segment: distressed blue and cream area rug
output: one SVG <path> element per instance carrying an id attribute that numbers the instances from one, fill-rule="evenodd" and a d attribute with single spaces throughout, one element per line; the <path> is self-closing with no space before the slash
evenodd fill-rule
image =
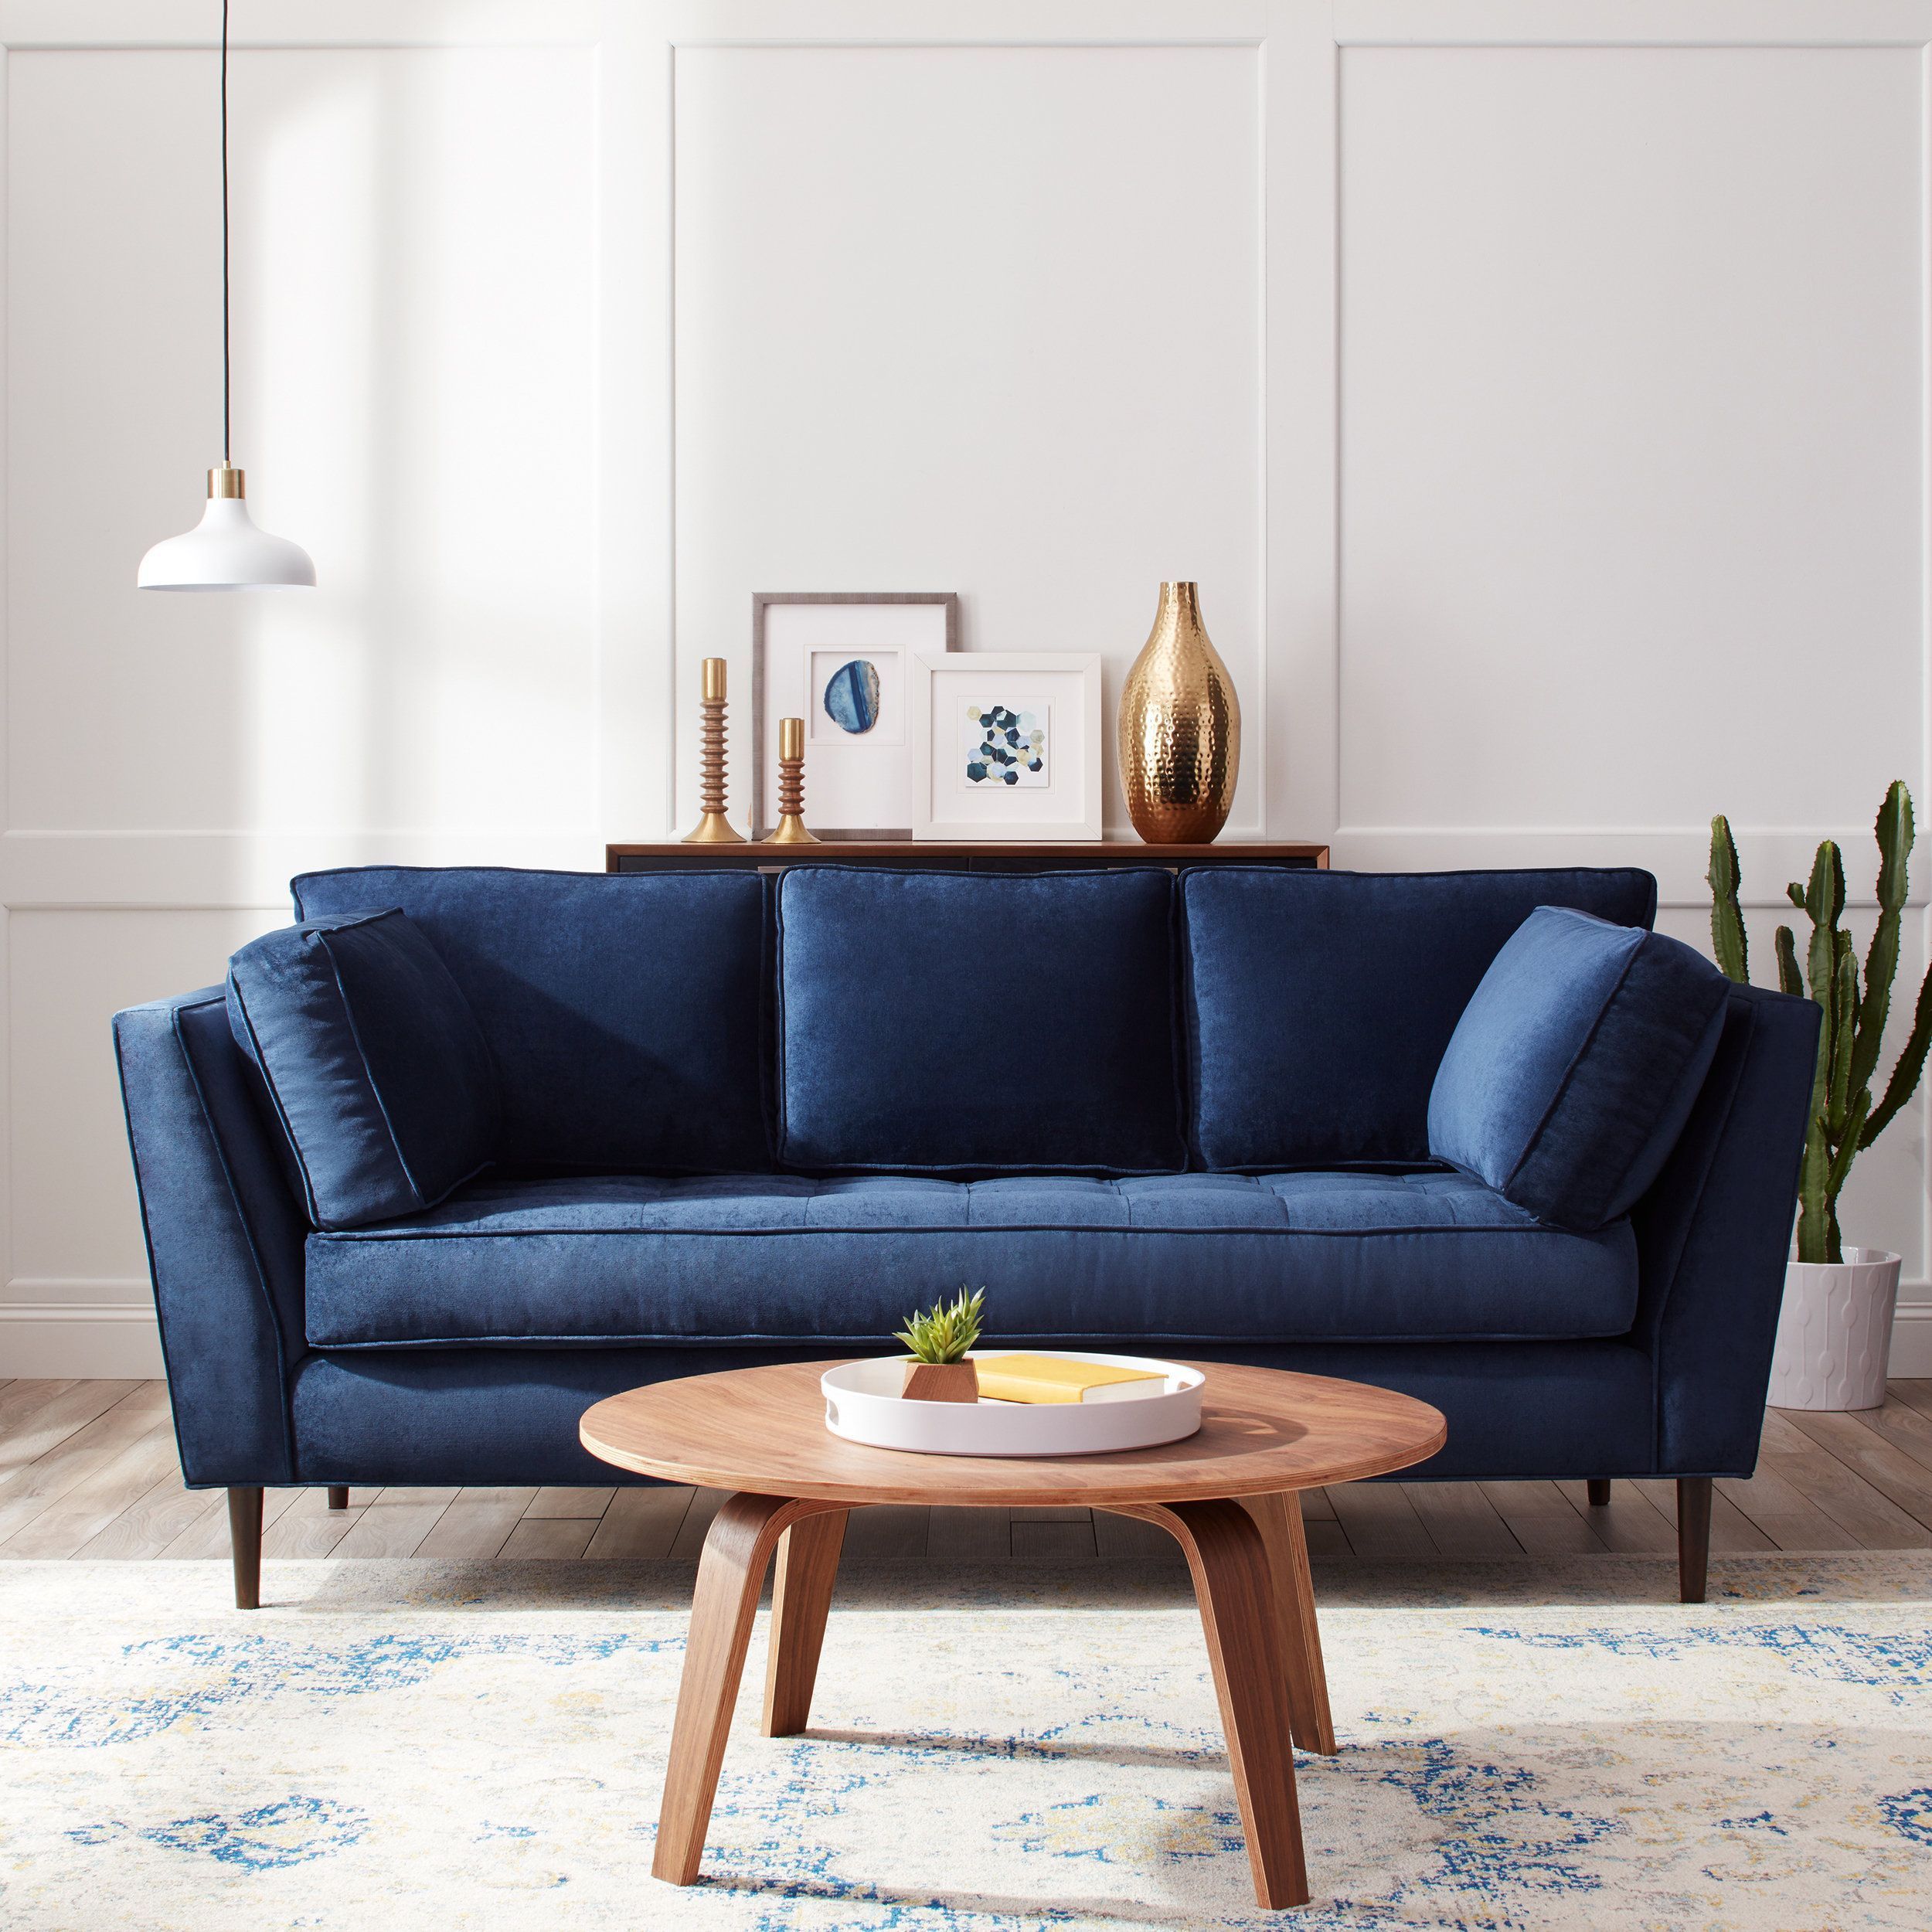
<path id="1" fill-rule="evenodd" d="M 723 1774 L 702 1883 L 680 1893 L 648 1877 L 660 1778 L 681 1658 L 689 1572 L 601 1565 L 270 1564 L 262 1613 L 224 1610 L 222 1566 L 0 1565 L 0 1923 L 12 1932 L 326 1928 L 746 1928 L 1298 1927 L 1922 1928 L 1932 1922 L 1932 1566 L 1878 1557 L 1735 1560 L 1718 1566 L 1716 1601 L 1692 1610 L 1668 1602 L 1668 1566 L 1645 1561 L 1328 1574 L 1321 1594 L 1340 1756 L 1298 1760 L 1315 1904 L 1287 1920 L 1256 1910 L 1198 1622 L 1165 1578 L 872 1573 L 845 1586 L 828 1638 L 811 1735 L 776 1742 L 756 1734 L 760 1634 Z"/>

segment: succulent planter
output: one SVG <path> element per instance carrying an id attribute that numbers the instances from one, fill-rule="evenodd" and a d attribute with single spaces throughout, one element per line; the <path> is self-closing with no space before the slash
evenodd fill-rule
<path id="1" fill-rule="evenodd" d="M 978 1402 L 978 1372 L 971 1359 L 941 1363 L 910 1360 L 905 1362 L 900 1393 L 903 1400 L 972 1404 Z"/>
<path id="2" fill-rule="evenodd" d="M 1900 1264 L 1900 1257 L 1882 1250 L 1846 1247 L 1842 1263 L 1789 1263 L 1767 1399 L 1773 1406 L 1818 1411 L 1844 1411 L 1875 1408 L 1883 1404 Z"/>

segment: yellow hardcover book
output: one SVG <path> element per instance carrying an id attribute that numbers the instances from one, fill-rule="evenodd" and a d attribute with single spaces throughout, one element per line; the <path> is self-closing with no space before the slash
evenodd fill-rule
<path id="1" fill-rule="evenodd" d="M 1160 1392 L 1167 1379 L 1158 1372 L 1036 1355 L 1019 1354 L 975 1358 L 979 1393 L 983 1398 L 1029 1403 L 1067 1403 L 1126 1399 Z"/>

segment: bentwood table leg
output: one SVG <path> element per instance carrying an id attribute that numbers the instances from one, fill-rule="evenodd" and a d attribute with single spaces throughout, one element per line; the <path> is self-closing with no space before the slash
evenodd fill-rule
<path id="1" fill-rule="evenodd" d="M 741 1492 L 729 1498 L 711 1525 L 700 1561 L 667 1769 L 652 1869 L 655 1876 L 675 1884 L 690 1884 L 698 1875 L 727 1736 L 765 1570 L 780 1537 L 794 1524 L 838 1505 Z"/>
<path id="2" fill-rule="evenodd" d="M 1294 1777 L 1291 1727 L 1279 1614 L 1269 1550 L 1249 1510 L 1233 1501 L 1205 1501 L 1147 1506 L 1131 1512 L 1162 1525 L 1179 1541 L 1190 1566 L 1219 1702 L 1257 1900 L 1265 1910 L 1306 1903 L 1309 1897 Z"/>
<path id="3" fill-rule="evenodd" d="M 1242 1498 L 1269 1549 L 1280 1614 L 1294 1742 L 1302 1748 L 1319 1754 L 1334 1755 L 1337 1751 L 1312 1590 L 1312 1580 L 1298 1493 L 1284 1492 Z"/>
<path id="4" fill-rule="evenodd" d="M 767 1736 L 792 1736 L 805 1730 L 848 1515 L 844 1509 L 830 1509 L 796 1522 L 784 1532 L 779 1543 L 774 1574 L 762 1729 Z"/>

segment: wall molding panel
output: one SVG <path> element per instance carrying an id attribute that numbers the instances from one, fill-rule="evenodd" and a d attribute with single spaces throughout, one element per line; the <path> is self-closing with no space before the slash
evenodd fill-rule
<path id="1" fill-rule="evenodd" d="M 1338 0 L 1335 9 L 1337 457 L 1333 787 L 1328 802 L 1337 862 L 1372 869 L 1635 862 L 1658 875 L 1666 930 L 1705 944 L 1709 815 L 1732 818 L 1764 978 L 1770 926 L 1824 836 L 1844 847 L 1855 929 L 1869 930 L 1872 811 L 1894 776 L 1931 810 L 1928 619 L 1927 53 L 1932 10 L 1920 0 L 1835 6 L 1726 0 Z M 1855 1172 L 1846 1206 L 1863 1237 L 1906 1257 L 1896 1360 L 1932 1373 L 1923 1099 Z M 1818 732 L 1816 671 L 1826 663 L 1865 694 L 1839 729 Z M 1923 969 L 1927 935 L 1921 911 L 1900 979 Z M 1911 903 L 1923 908 L 1930 870 L 1923 847 Z M 1631 822 L 1640 799 L 1660 822 Z"/>
<path id="2" fill-rule="evenodd" d="M 1267 836 L 1278 642 L 1269 621 L 1268 560 L 1277 519 L 1267 493 L 1267 398 L 1280 349 L 1268 310 L 1274 107 L 1265 6 L 896 7 L 753 5 L 670 9 L 676 216 L 669 278 L 674 312 L 679 820 L 695 815 L 696 661 L 722 654 L 733 667 L 733 768 L 750 761 L 748 578 L 831 590 L 936 583 L 961 591 L 964 648 L 1090 648 L 1105 657 L 1108 710 L 1151 622 L 1155 585 L 1166 574 L 1200 578 L 1209 623 L 1243 690 L 1245 758 L 1230 835 Z M 1105 813 L 1111 833 L 1128 829 L 1111 772 Z M 1070 498 L 1081 536 L 1071 555 L 1061 533 Z M 996 159 L 975 138 L 992 125 L 1005 130 Z M 842 147 L 821 131 L 849 124 L 865 137 Z M 804 300 L 761 301 L 767 287 L 797 290 Z M 879 170 L 874 141 L 894 152 L 894 168 Z"/>
<path id="3" fill-rule="evenodd" d="M 263 522 L 308 543 L 323 575 L 314 600 L 143 599 L 131 587 L 141 549 L 193 520 L 201 469 L 219 450 L 219 182 L 213 166 L 215 15 L 172 0 L 0 3 L 6 251 L 6 781 L 0 854 L 0 1074 L 6 1097 L 0 1171 L 6 1274 L 0 1298 L 0 1375 L 155 1374 L 161 1363 L 105 1022 L 114 1007 L 215 981 L 234 944 L 287 918 L 288 878 L 306 869 L 374 862 L 594 866 L 607 832 L 668 787 L 668 746 L 653 728 L 607 728 L 597 694 L 622 684 L 609 662 L 666 654 L 666 579 L 634 533 L 666 520 L 638 490 L 665 437 L 636 366 L 638 293 L 604 267 L 596 219 L 622 210 L 615 146 L 655 147 L 649 116 L 608 111 L 631 75 L 607 63 L 599 8 L 574 0 L 268 0 L 237 10 L 231 85 L 236 185 L 236 449 Z M 157 254 L 114 226 L 151 191 L 186 245 Z M 70 537 L 43 524 L 35 505 L 84 485 L 93 521 Z"/>
<path id="4" fill-rule="evenodd" d="M 1338 864 L 1371 869 L 1637 862 L 1658 874 L 1665 929 L 1699 938 L 1709 814 L 1732 816 L 1760 948 L 1821 836 L 1842 842 L 1859 931 L 1870 920 L 1869 814 L 1894 776 L 1932 813 L 1929 0 L 251 0 L 235 18 L 236 450 L 262 522 L 311 548 L 323 585 L 311 600 L 139 599 L 131 586 L 140 550 L 191 522 L 219 408 L 213 11 L 200 0 L 0 0 L 0 364 L 5 373 L 0 822 L 0 1373 L 144 1373 L 157 1357 L 105 1023 L 113 1007 L 214 980 L 233 947 L 283 918 L 293 873 L 370 862 L 595 867 L 604 841 L 663 836 L 695 815 L 697 660 L 730 662 L 733 802 L 743 818 L 751 760 L 750 593 L 764 588 L 957 590 L 963 648 L 1098 651 L 1110 713 L 1165 577 L 1193 577 L 1243 702 L 1243 778 L 1229 836 L 1328 839 Z M 1896 1361 L 1932 1374 L 1932 1179 L 1921 1104 L 1860 1165 L 1849 1202 L 1862 1236 L 1906 1257 Z M 1932 837 L 1926 842 L 1901 978 L 1932 944 Z M 1856 703 L 1821 716 L 1819 663 Z"/>
<path id="5" fill-rule="evenodd" d="M 1660 906 L 1709 910 L 1709 829 L 1702 824 L 1681 828 L 1582 828 L 1515 827 L 1337 827 L 1332 836 L 1335 865 L 1374 871 L 1557 866 L 1639 866 L 1657 876 Z M 1876 908 L 1876 849 L 1870 823 L 1787 832 L 1733 825 L 1743 883 L 1740 901 L 1747 906 L 1791 912 L 1785 883 L 1808 878 L 1819 841 L 1834 838 L 1845 856 L 1848 905 L 1854 909 Z M 1923 907 L 1932 897 L 1932 854 L 1910 883 L 1907 904 Z M 1922 787 L 1909 777 L 1916 800 Z M 1874 794 L 1875 805 L 1883 793 L 1883 781 Z"/>

